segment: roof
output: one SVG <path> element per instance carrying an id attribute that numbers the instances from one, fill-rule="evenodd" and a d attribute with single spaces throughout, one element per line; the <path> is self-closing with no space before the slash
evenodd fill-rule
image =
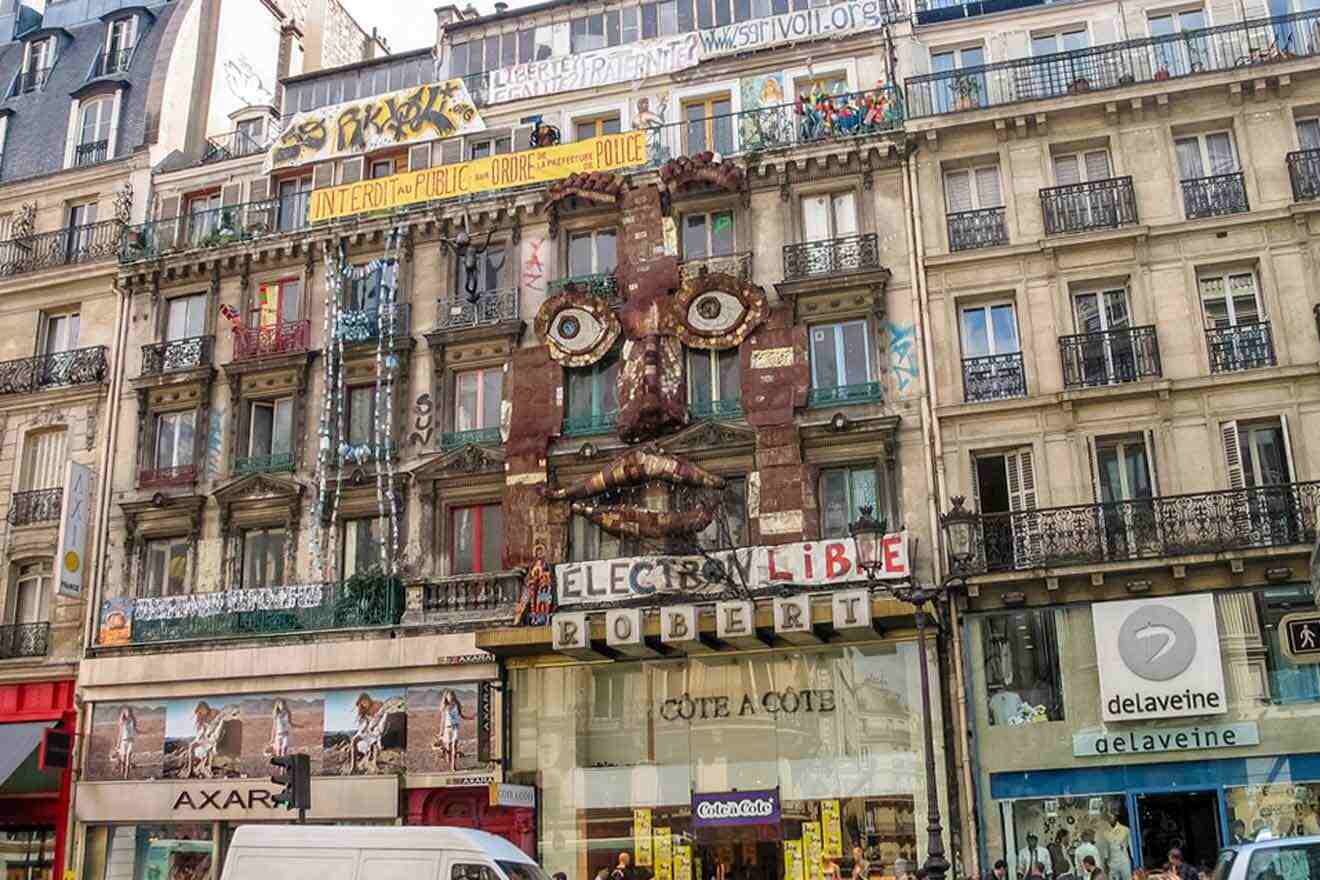
<path id="1" fill-rule="evenodd" d="M 350 71 L 394 63 L 404 60 L 431 55 L 435 52 L 433 47 L 428 46 L 418 49 L 398 52 L 333 67 L 320 68 L 314 71 L 284 77 L 280 82 L 285 85 L 293 85 Z"/>
<path id="2" fill-rule="evenodd" d="M 282 825 L 244 825 L 236 830 L 230 846 L 230 852 L 245 847 L 266 849 L 271 847 L 332 849 L 459 850 L 481 852 L 495 859 L 527 863 L 533 862 L 524 852 L 505 839 L 480 830 L 446 827 L 338 827 Z"/>
<path id="3" fill-rule="evenodd" d="M 574 5 L 579 0 L 545 0 L 543 2 L 477 17 L 464 20 L 451 22 L 443 27 L 448 33 L 482 26 L 506 20 L 528 17 L 549 10 L 564 6 Z"/>

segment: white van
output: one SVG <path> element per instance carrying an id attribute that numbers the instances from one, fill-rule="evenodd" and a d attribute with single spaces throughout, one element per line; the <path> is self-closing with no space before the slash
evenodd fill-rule
<path id="1" fill-rule="evenodd" d="M 545 874 L 533 860 L 507 840 L 479 830 L 441 827 L 363 827 L 246 825 L 235 830 L 220 880 L 548 880 Z"/>

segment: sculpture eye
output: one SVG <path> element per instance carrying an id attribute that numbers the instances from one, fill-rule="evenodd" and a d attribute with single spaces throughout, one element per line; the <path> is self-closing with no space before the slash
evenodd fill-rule
<path id="1" fill-rule="evenodd" d="M 561 310 L 554 318 L 550 330 L 550 337 L 557 345 L 570 354 L 576 355 L 591 349 L 599 340 L 604 331 L 601 322 L 586 309 L 570 307 Z"/>
<path id="2" fill-rule="evenodd" d="M 570 367 L 586 366 L 598 360 L 612 347 L 620 332 L 620 325 L 614 311 L 603 299 L 585 293 L 566 292 L 546 300 L 539 309 L 535 322 L 535 330 L 548 346 L 552 356 L 557 362 Z"/>
<path id="3" fill-rule="evenodd" d="M 764 318 L 767 306 L 764 294 L 759 288 L 731 275 L 720 273 L 706 273 L 685 280 L 676 297 L 682 324 L 677 329 L 678 334 L 686 345 L 707 350 L 737 347 Z"/>
<path id="4" fill-rule="evenodd" d="M 710 291 L 699 296 L 693 300 L 688 310 L 687 320 L 690 327 L 699 332 L 713 335 L 726 333 L 737 325 L 747 311 L 742 302 L 735 297 L 722 291 Z"/>

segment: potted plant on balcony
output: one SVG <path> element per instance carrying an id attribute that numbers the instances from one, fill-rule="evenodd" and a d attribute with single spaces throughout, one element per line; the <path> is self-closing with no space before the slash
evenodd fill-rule
<path id="1" fill-rule="evenodd" d="M 979 80 L 975 77 L 960 74 L 953 80 L 952 85 L 956 98 L 956 109 L 960 111 L 979 108 L 981 85 Z"/>
<path id="2" fill-rule="evenodd" d="M 1088 92 L 1090 88 L 1089 80 L 1083 76 L 1078 76 L 1069 84 L 1068 91 L 1069 94 L 1078 94 Z"/>

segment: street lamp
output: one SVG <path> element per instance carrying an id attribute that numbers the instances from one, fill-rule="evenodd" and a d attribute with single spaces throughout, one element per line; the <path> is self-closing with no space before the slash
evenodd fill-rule
<path id="1" fill-rule="evenodd" d="M 963 507 L 964 497 L 953 497 L 950 511 L 939 518 L 949 557 L 951 572 L 938 587 L 882 584 L 895 597 L 914 606 L 917 627 L 926 771 L 928 826 L 928 855 L 922 867 L 929 880 L 943 880 L 951 866 L 945 855 L 938 798 L 926 636 L 926 629 L 932 618 L 938 623 L 939 608 L 953 584 L 965 580 L 965 572 L 974 554 L 973 544 L 977 517 Z M 856 545 L 858 566 L 871 581 L 877 581 L 884 567 L 882 548 L 886 527 L 884 519 L 875 519 L 872 506 L 861 506 L 859 519 L 849 527 Z M 925 610 L 928 603 L 934 605 L 932 613 Z"/>

